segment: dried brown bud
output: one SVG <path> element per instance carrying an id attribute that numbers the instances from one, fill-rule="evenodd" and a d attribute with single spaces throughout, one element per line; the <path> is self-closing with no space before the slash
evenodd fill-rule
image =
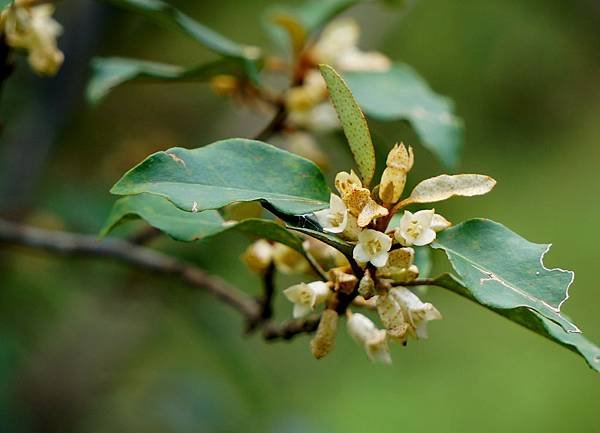
<path id="1" fill-rule="evenodd" d="M 310 343 L 311 351 L 317 360 L 318 359 L 322 358 L 330 353 L 334 346 L 337 328 L 338 314 L 333 310 L 329 309 L 325 309 L 322 314 L 316 334 Z"/>

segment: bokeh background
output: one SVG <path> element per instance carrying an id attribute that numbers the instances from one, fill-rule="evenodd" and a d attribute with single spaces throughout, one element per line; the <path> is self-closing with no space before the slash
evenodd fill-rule
<path id="1" fill-rule="evenodd" d="M 430 340 L 393 348 L 393 366 L 371 365 L 363 352 L 341 331 L 335 352 L 320 362 L 311 358 L 306 335 L 288 342 L 265 343 L 259 336 L 243 337 L 240 317 L 210 297 L 183 287 L 176 280 L 134 272 L 120 265 L 89 259 L 63 259 L 24 249 L 0 246 L 0 432 L 172 432 L 382 432 L 599 432 L 600 381 L 577 355 L 443 289 L 431 289 L 426 296 L 446 317 L 430 326 Z M 576 270 L 577 276 L 565 309 L 593 341 L 600 342 L 600 293 L 598 285 L 600 124 L 600 5 L 596 0 L 420 0 L 406 14 L 369 4 L 350 10 L 364 28 L 362 47 L 376 48 L 417 68 L 435 90 L 453 98 L 466 124 L 466 148 L 460 170 L 490 174 L 500 182 L 492 194 L 477 199 L 454 199 L 436 208 L 454 222 L 481 215 L 501 222 L 532 241 L 555 244 L 545 264 Z M 196 147 L 229 136 L 252 137 L 269 118 L 232 105 L 201 84 L 131 85 L 118 89 L 97 107 L 88 106 L 82 96 L 93 55 L 121 55 L 191 65 L 212 57 L 187 38 L 160 29 L 133 15 L 87 0 L 64 0 L 57 10 L 66 32 L 59 42 L 66 54 L 66 64 L 57 79 L 38 79 L 22 61 L 3 92 L 0 113 L 6 126 L 0 151 L 0 209 L 3 215 L 45 227 L 96 234 L 114 201 L 107 191 L 122 172 L 153 151 L 173 146 Z M 237 40 L 259 45 L 271 44 L 259 23 L 262 9 L 274 2 L 229 0 L 181 1 L 172 2 L 203 22 Z M 230 234 L 209 242 L 183 245 L 163 238 L 153 245 L 191 260 L 256 293 L 260 283 L 237 260 L 249 240 Z M 407 127 L 399 124 L 385 127 L 386 138 L 416 145 L 416 162 L 412 182 L 443 170 Z M 351 161 L 338 141 L 322 140 L 335 168 Z M 278 319 L 289 317 L 292 307 L 278 297 Z M 446 267 L 436 255 L 438 271 Z"/>

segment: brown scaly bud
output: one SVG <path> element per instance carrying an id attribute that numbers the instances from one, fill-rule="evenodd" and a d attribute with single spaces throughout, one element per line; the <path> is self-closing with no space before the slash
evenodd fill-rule
<path id="1" fill-rule="evenodd" d="M 383 173 L 379 189 L 379 196 L 383 203 L 388 204 L 393 204 L 399 201 L 405 187 L 407 174 L 412 168 L 414 161 L 414 155 L 411 147 L 407 148 L 402 144 L 396 144 L 393 149 L 389 152 L 386 164 L 386 168 Z"/>
<path id="2" fill-rule="evenodd" d="M 364 274 L 364 275 L 360 281 L 359 285 L 358 292 L 365 300 L 367 300 L 376 295 L 375 287 L 375 283 L 371 275 L 369 270 L 367 269 Z"/>
<path id="3" fill-rule="evenodd" d="M 337 291 L 348 294 L 352 293 L 358 282 L 357 277 L 351 273 L 347 273 L 351 270 L 347 267 L 339 267 L 329 270 L 329 278 L 333 281 L 334 285 L 334 289 L 337 293 Z"/>
<path id="4" fill-rule="evenodd" d="M 333 310 L 329 309 L 325 309 L 322 314 L 316 333 L 310 344 L 311 351 L 315 358 L 319 359 L 324 357 L 330 353 L 334 347 L 337 328 L 338 314 Z"/>

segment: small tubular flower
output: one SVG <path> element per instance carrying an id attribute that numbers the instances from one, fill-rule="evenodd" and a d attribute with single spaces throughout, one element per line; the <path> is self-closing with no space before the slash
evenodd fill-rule
<path id="1" fill-rule="evenodd" d="M 358 237 L 358 242 L 353 251 L 353 256 L 356 261 L 363 263 L 371 262 L 376 267 L 381 267 L 385 266 L 388 260 L 389 251 L 392 244 L 392 239 L 384 233 L 374 230 L 369 229 L 362 231 Z"/>
<path id="2" fill-rule="evenodd" d="M 309 271 L 310 267 L 307 261 L 301 254 L 289 247 L 280 243 L 276 243 L 273 247 L 273 260 L 278 271 L 279 271 L 285 274 L 301 274 Z"/>
<path id="3" fill-rule="evenodd" d="M 313 311 L 315 306 L 326 301 L 331 293 L 328 284 L 322 281 L 316 281 L 311 283 L 301 283 L 290 287 L 284 290 L 283 292 L 287 299 L 294 304 L 293 311 L 293 317 L 296 318 L 302 317 Z"/>
<path id="4" fill-rule="evenodd" d="M 325 309 L 322 314 L 316 333 L 310 344 L 311 351 L 317 360 L 327 355 L 332 351 L 334 344 L 337 330 L 338 314 L 333 310 L 329 309 Z"/>
<path id="5" fill-rule="evenodd" d="M 414 260 L 414 250 L 411 248 L 398 248 L 389 253 L 388 261 L 385 266 L 378 269 L 376 275 L 380 278 L 390 279 L 396 283 L 404 283 L 412 281 L 418 277 L 419 271 L 417 267 L 413 264 Z"/>
<path id="6" fill-rule="evenodd" d="M 271 264 L 273 259 L 273 251 L 274 247 L 268 241 L 261 239 L 250 245 L 242 255 L 242 259 L 251 270 L 260 274 L 263 274 Z"/>
<path id="7" fill-rule="evenodd" d="M 434 241 L 436 237 L 436 233 L 431 226 L 434 213 L 434 209 L 430 210 L 423 210 L 413 213 L 409 211 L 405 211 L 400 221 L 400 223 L 395 233 L 396 240 L 403 245 L 408 246 L 414 245 L 419 246 L 423 246 L 429 244 Z"/>
<path id="8" fill-rule="evenodd" d="M 56 39 L 62 32 L 62 26 L 52 18 L 54 6 L 50 4 L 43 4 L 35 6 L 31 6 L 21 1 L 17 1 L 2 12 L 1 23 L 8 45 L 12 47 L 28 50 L 28 60 L 33 70 L 42 75 L 55 75 L 65 59 L 63 53 L 58 49 Z"/>
<path id="9" fill-rule="evenodd" d="M 360 180 L 352 170 L 351 173 L 341 172 L 337 174 L 335 181 L 336 188 L 340 192 L 343 201 L 351 214 L 357 218 L 357 223 L 359 227 L 366 227 L 371 221 L 380 217 L 388 215 L 389 210 L 372 200 L 371 193 L 367 188 L 363 188 Z"/>
<path id="10" fill-rule="evenodd" d="M 388 332 L 388 336 L 402 343 L 406 341 L 409 329 L 409 325 L 405 319 L 402 307 L 396 299 L 388 294 L 385 294 L 378 297 L 376 304 L 379 316 L 384 326 Z"/>
<path id="11" fill-rule="evenodd" d="M 342 233 L 346 228 L 348 221 L 348 209 L 340 197 L 332 193 L 330 196 L 330 208 L 315 212 L 314 214 L 324 231 L 332 233 Z"/>
<path id="12" fill-rule="evenodd" d="M 382 175 L 379 191 L 379 197 L 384 203 L 391 204 L 398 202 L 404 190 L 406 182 L 407 174 L 412 168 L 414 161 L 413 153 L 411 146 L 407 149 L 402 142 L 399 146 L 397 143 L 389 153 L 386 163 L 386 168 Z"/>
<path id="13" fill-rule="evenodd" d="M 366 301 L 376 295 L 375 287 L 375 283 L 368 268 L 366 269 L 364 274 L 359 283 L 358 292 Z"/>
<path id="14" fill-rule="evenodd" d="M 370 319 L 363 315 L 358 313 L 353 313 L 347 320 L 347 328 L 349 333 L 355 341 L 365 349 L 370 360 L 376 362 L 391 364 L 391 358 L 387 341 L 387 335 L 385 330 L 379 330 Z"/>
<path id="15" fill-rule="evenodd" d="M 415 338 L 423 339 L 427 339 L 427 322 L 433 320 L 441 320 L 442 316 L 436 308 L 430 303 L 423 303 L 415 294 L 405 287 L 395 287 L 389 291 L 388 295 L 394 298 L 402 308 L 407 322 L 409 326 L 408 332 Z"/>
<path id="16" fill-rule="evenodd" d="M 312 60 L 316 63 L 325 63 L 333 65 L 336 68 L 345 71 L 384 71 L 390 68 L 391 62 L 386 56 L 378 52 L 364 52 L 358 48 L 358 42 L 360 35 L 360 28 L 355 20 L 348 18 L 344 18 L 333 21 L 323 31 L 320 38 L 314 46 L 311 52 Z"/>

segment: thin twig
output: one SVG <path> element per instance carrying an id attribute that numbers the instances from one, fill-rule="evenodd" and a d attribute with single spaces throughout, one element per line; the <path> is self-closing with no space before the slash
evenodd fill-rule
<path id="1" fill-rule="evenodd" d="M 267 340 L 283 339 L 288 340 L 302 333 L 313 333 L 317 328 L 320 320 L 320 316 L 313 315 L 303 319 L 295 319 L 284 322 L 280 325 L 275 324 L 271 322 L 264 325 L 263 333 L 263 337 Z"/>
<path id="2" fill-rule="evenodd" d="M 57 231 L 52 231 L 30 227 L 0 220 L 0 243 L 13 244 L 69 256 L 82 256 L 110 258 L 137 268 L 147 271 L 177 276 L 181 278 L 189 285 L 194 287 L 203 288 L 216 297 L 231 306 L 248 319 L 254 318 L 258 313 L 257 303 L 250 297 L 221 278 L 208 274 L 203 270 L 191 264 L 150 249 L 132 244 L 126 241 L 114 238 L 99 240 L 94 236 L 74 234 Z"/>
<path id="3" fill-rule="evenodd" d="M 234 308 L 249 322 L 258 321 L 264 324 L 264 338 L 270 340 L 281 338 L 290 339 L 296 334 L 313 332 L 317 328 L 319 318 L 314 316 L 306 319 L 298 319 L 286 322 L 280 326 L 259 319 L 263 313 L 259 303 L 254 299 L 219 277 L 211 275 L 194 265 L 145 247 L 135 245 L 127 241 L 111 238 L 100 240 L 94 236 L 41 229 L 0 220 L 0 244 L 20 246 L 68 256 L 95 257 L 111 259 L 145 271 L 167 275 L 178 276 L 189 286 L 203 289 L 218 299 Z"/>
<path id="4" fill-rule="evenodd" d="M 151 226 L 147 226 L 138 232 L 134 234 L 128 238 L 129 242 L 136 245 L 147 245 L 158 237 L 162 235 L 162 232 L 158 229 Z"/>
<path id="5" fill-rule="evenodd" d="M 280 104 L 274 116 L 268 124 L 264 127 L 262 131 L 255 135 L 254 140 L 265 141 L 272 137 L 276 133 L 282 130 L 287 116 L 287 112 L 284 105 Z"/>

